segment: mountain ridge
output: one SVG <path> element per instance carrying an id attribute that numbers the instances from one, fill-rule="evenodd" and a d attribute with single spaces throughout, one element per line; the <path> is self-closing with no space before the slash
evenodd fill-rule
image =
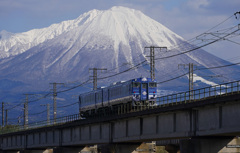
<path id="1" fill-rule="evenodd" d="M 147 17 L 144 15 L 139 11 L 132 9 L 124 8 L 126 7 L 115 6 L 108 10 L 104 11 L 96 10 L 92 10 L 79 16 L 79 17 L 73 20 L 71 20 L 63 21 L 57 24 L 53 24 L 48 27 L 40 29 L 33 29 L 26 32 L 20 33 L 13 33 L 9 35 L 9 39 L 0 39 L 0 57 L 4 58 L 12 55 L 16 55 L 25 51 L 47 40 L 50 40 L 64 33 L 72 30 L 76 28 L 83 28 L 80 26 L 85 26 L 89 24 L 89 22 L 96 22 L 95 24 L 98 24 L 102 19 L 106 21 L 104 22 L 108 22 L 109 21 L 105 18 L 108 17 L 119 18 L 118 16 L 114 15 L 120 12 L 126 16 L 127 13 L 122 13 L 125 12 L 131 12 L 136 14 L 140 16 L 141 17 Z M 7 33 L 6 31 L 2 31 L 1 33 L 0 31 L 0 36 L 5 34 L 2 33 Z M 106 24 L 102 25 L 102 29 L 106 29 Z M 109 30 L 109 35 L 111 35 L 113 31 Z M 98 21 L 93 21 L 97 17 L 98 17 Z M 133 28 L 129 26 L 127 26 L 131 28 L 127 30 L 132 30 Z M 118 39 L 126 40 L 122 37 Z M 122 36 L 120 32 L 118 36 Z M 157 23 L 156 21 L 152 20 L 152 21 Z M 168 30 L 166 27 L 164 30 Z M 118 30 L 122 28 L 120 26 L 120 28 Z M 104 14 L 103 16 L 101 15 Z"/>

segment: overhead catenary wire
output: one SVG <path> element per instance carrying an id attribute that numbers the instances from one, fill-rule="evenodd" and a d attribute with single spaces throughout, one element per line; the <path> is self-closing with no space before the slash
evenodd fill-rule
<path id="1" fill-rule="evenodd" d="M 87 83 L 89 80 L 88 80 L 84 82 L 79 85 L 75 86 L 65 90 L 59 91 L 56 93 L 60 93 L 64 92 L 69 91 L 78 87 L 82 86 L 82 85 Z M 29 100 L 28 103 L 30 103 L 38 101 L 42 99 L 44 99 L 53 93 L 51 92 L 48 93 L 37 99 L 33 100 Z M 22 102 L 12 107 L 8 108 L 8 110 L 11 110 L 25 103 L 26 102 Z"/>
<path id="2" fill-rule="evenodd" d="M 200 70 L 213 69 L 220 68 L 232 66 L 239 65 L 240 63 L 240 62 L 236 63 L 235 63 L 224 65 L 213 67 L 203 68 L 197 69 L 194 71 L 198 70 Z"/>
<path id="3" fill-rule="evenodd" d="M 197 46 L 197 47 L 183 52 L 176 54 L 164 57 L 159 58 L 155 58 L 155 60 L 165 59 L 177 56 L 191 52 L 201 48 L 207 46 L 216 42 L 223 39 L 232 34 L 240 30 L 238 29 L 234 31 L 230 33 L 229 33 L 224 36 L 212 41 L 201 46 Z M 144 60 L 144 61 L 126 70 L 113 75 L 108 76 L 101 78 L 98 79 L 104 79 L 118 75 L 128 71 L 132 69 L 137 67 L 147 61 L 148 60 Z M 171 78 L 170 80 L 172 80 Z"/>
<path id="4" fill-rule="evenodd" d="M 159 82 L 157 82 L 157 84 L 161 84 L 167 82 L 174 80 L 175 80 L 182 77 L 187 75 L 189 72 L 188 72 L 186 73 L 185 73 L 176 77 L 172 78 L 171 79 Z"/>
<path id="5" fill-rule="evenodd" d="M 36 115 L 37 115 L 41 114 L 45 112 L 47 112 L 47 110 L 45 110 L 40 112 L 29 114 L 27 115 L 33 115 L 31 116 Z"/>
<path id="6" fill-rule="evenodd" d="M 234 16 L 235 15 L 232 15 L 226 19 L 215 26 L 211 28 L 205 32 L 199 35 L 194 38 L 191 39 L 187 41 L 189 44 L 193 44 L 191 43 L 195 41 L 199 39 L 195 39 L 197 38 L 204 34 L 205 34 L 215 28 L 222 24 Z M 173 51 L 173 49 L 179 48 L 183 46 L 184 48 L 181 49 L 186 49 L 190 47 L 190 45 L 186 46 L 183 44 L 179 44 L 181 45 L 176 45 L 175 47 L 168 49 Z M 188 52 L 183 52 L 183 53 L 172 55 L 174 56 L 170 56 L 161 58 L 155 58 L 157 59 L 161 59 L 168 58 L 176 56 L 187 53 Z M 218 32 L 222 31 L 226 30 L 225 31 L 236 27 L 235 25 L 234 27 L 220 30 L 216 31 Z M 224 39 L 232 42 L 233 43 L 239 44 L 238 43 L 231 40 L 226 39 Z M 205 45 L 200 46 L 200 47 L 204 47 L 210 44 L 207 44 Z M 194 45 L 199 45 L 204 42 L 200 42 L 197 44 Z M 187 51 L 190 52 L 191 52 L 191 50 Z M 229 34 L 231 35 L 234 33 Z M 195 47 L 194 50 L 196 50 Z M 219 40 L 221 40 L 220 38 Z M 213 43 L 209 43 L 211 44 Z"/>
<path id="7" fill-rule="evenodd" d="M 228 36 L 240 30 L 240 29 L 238 29 L 226 35 L 225 36 L 210 42 L 205 44 L 201 46 L 199 46 L 195 48 L 189 50 L 176 54 L 164 57 L 159 58 L 155 58 L 155 60 L 158 60 L 170 58 L 184 54 L 194 51 L 201 48 L 205 47 L 218 41 L 223 39 Z"/>
<path id="8" fill-rule="evenodd" d="M 113 77 L 121 74 L 129 71 L 138 67 L 147 61 L 148 60 L 145 60 L 139 63 L 134 66 L 132 66 L 132 67 L 125 70 L 121 72 L 111 75 L 105 77 L 99 78 L 97 79 L 101 79 L 99 80 L 104 79 L 105 79 Z"/>
<path id="9" fill-rule="evenodd" d="M 58 108 L 63 108 L 71 106 L 79 103 L 80 102 L 75 102 L 67 105 L 61 106 L 56 107 Z"/>
<path id="10" fill-rule="evenodd" d="M 38 101 L 42 99 L 44 99 L 51 94 L 53 93 L 50 92 L 41 97 L 37 99 L 33 100 L 29 100 L 28 103 L 30 103 Z M 22 102 L 12 107 L 8 108 L 8 110 L 11 110 L 25 103 L 26 102 Z"/>
<path id="11" fill-rule="evenodd" d="M 25 100 L 24 102 L 25 98 L 24 100 L 22 98 L 21 102 L 22 100 L 23 102 L 20 103 L 16 102 L 6 103 L 12 105 L 14 104 L 12 103 L 17 103 L 19 104 L 17 104 L 12 107 L 8 108 L 8 110 L 11 110 L 15 108 L 20 106 L 20 105 L 25 103 Z M 50 94 L 52 93 L 48 93 L 46 94 L 40 98 L 39 98 L 35 100 L 30 101 L 27 103 L 31 102 L 29 103 L 33 102 L 38 101 L 45 98 Z M 44 90 L 44 92 L 46 91 L 48 90 Z M 41 93 L 40 95 L 42 95 Z M 49 88 L 49 87 L 48 86 L 48 88 Z"/>
<path id="12" fill-rule="evenodd" d="M 60 93 L 69 91 L 84 85 L 90 81 L 90 79 L 88 79 L 88 80 L 78 85 L 65 90 L 59 91 L 55 92 L 57 93 Z"/>
<path id="13" fill-rule="evenodd" d="M 230 16 L 219 23 L 206 31 L 200 34 L 195 37 L 185 41 L 190 44 L 191 44 L 198 39 L 196 39 L 196 38 L 203 34 L 208 32 L 214 29 L 230 19 L 234 16 L 234 14 Z M 167 49 L 171 50 L 179 48 L 182 46 L 185 48 L 186 46 L 183 44 L 177 44 L 173 46 L 172 46 L 169 48 Z M 199 44 L 194 44 L 197 45 Z"/>
<path id="14" fill-rule="evenodd" d="M 240 65 L 240 62 L 236 63 L 230 64 L 219 66 L 213 67 L 203 68 L 192 70 L 194 71 L 198 71 L 202 70 L 213 69 L 227 67 L 231 66 Z M 171 81 L 182 77 L 187 75 L 188 73 L 189 72 L 185 73 L 176 77 L 172 78 L 171 79 L 159 82 L 156 83 L 159 84 Z"/>
<path id="15" fill-rule="evenodd" d="M 216 25 L 204 32 L 201 33 L 204 34 L 202 33 L 206 33 L 214 29 L 224 23 L 230 19 L 234 16 L 234 14 L 230 16 L 225 19 Z M 187 40 L 187 42 L 191 42 L 196 40 L 194 39 L 202 34 L 199 34 L 200 35 L 198 35 L 195 37 L 191 39 Z"/>

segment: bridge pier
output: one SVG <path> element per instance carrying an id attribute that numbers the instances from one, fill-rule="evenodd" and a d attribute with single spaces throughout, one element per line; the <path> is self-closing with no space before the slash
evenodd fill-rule
<path id="1" fill-rule="evenodd" d="M 180 147 L 181 153 L 204 153 L 225 153 L 240 152 L 240 139 L 238 138 L 224 137 L 205 137 L 201 138 L 196 138 L 190 139 L 180 140 Z"/>

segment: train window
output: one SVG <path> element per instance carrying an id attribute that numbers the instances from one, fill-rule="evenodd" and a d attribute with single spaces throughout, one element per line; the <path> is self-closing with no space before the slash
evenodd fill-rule
<path id="1" fill-rule="evenodd" d="M 149 83 L 149 87 L 157 87 L 157 84 L 155 83 Z"/>
<path id="2" fill-rule="evenodd" d="M 136 82 L 134 82 L 133 85 L 134 88 L 139 88 L 140 87 L 140 83 Z"/>
<path id="3" fill-rule="evenodd" d="M 146 89 L 147 88 L 147 84 L 145 83 L 143 83 L 142 86 L 142 88 Z"/>

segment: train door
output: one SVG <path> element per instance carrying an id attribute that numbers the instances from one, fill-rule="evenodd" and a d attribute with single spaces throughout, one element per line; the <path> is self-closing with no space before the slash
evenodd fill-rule
<path id="1" fill-rule="evenodd" d="M 142 83 L 141 94 L 141 100 L 144 101 L 148 99 L 148 84 L 146 83 Z"/>

